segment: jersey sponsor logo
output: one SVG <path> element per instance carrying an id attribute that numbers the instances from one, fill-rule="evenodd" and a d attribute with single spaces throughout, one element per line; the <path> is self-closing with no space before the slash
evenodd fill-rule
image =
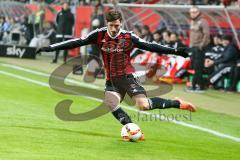
<path id="1" fill-rule="evenodd" d="M 132 43 L 130 40 L 126 40 L 122 39 L 118 41 L 120 42 L 110 41 L 106 42 L 106 39 L 104 43 L 104 39 L 102 40 L 103 44 L 101 50 L 108 53 L 112 53 L 123 52 L 128 51 L 132 49 Z"/>
<path id="2" fill-rule="evenodd" d="M 8 47 L 7 49 L 7 53 L 5 54 L 10 55 L 15 55 L 21 58 L 22 58 L 22 57 L 24 54 L 26 50 L 27 49 L 16 48 L 18 47 L 14 46 L 12 47 Z"/>

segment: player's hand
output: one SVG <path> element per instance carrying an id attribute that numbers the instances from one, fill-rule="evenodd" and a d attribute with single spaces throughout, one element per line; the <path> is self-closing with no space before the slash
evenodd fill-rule
<path id="1" fill-rule="evenodd" d="M 36 52 L 36 53 L 45 52 L 49 52 L 53 51 L 53 48 L 49 47 L 41 47 L 43 48 L 39 48 Z"/>
<path id="2" fill-rule="evenodd" d="M 209 59 L 206 59 L 205 62 L 205 67 L 207 67 L 207 68 L 212 66 L 213 64 L 214 66 L 214 61 Z"/>
<path id="3" fill-rule="evenodd" d="M 189 55 L 190 49 L 187 47 L 180 47 L 176 49 L 176 54 L 179 55 L 183 56 L 184 57 L 188 57 Z"/>
<path id="4" fill-rule="evenodd" d="M 210 60 L 209 58 L 206 58 L 204 62 L 204 67 L 208 67 Z"/>

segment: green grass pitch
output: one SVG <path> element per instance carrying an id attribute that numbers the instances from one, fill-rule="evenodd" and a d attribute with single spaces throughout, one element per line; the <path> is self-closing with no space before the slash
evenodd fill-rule
<path id="1" fill-rule="evenodd" d="M 240 143 L 230 139 L 218 136 L 198 130 L 169 122 L 154 120 L 151 121 L 142 115 L 140 118 L 135 117 L 134 122 L 138 124 L 144 132 L 146 139 L 144 142 L 126 142 L 122 141 L 120 135 L 121 126 L 109 113 L 99 118 L 83 122 L 67 122 L 60 120 L 55 116 L 54 111 L 55 105 L 60 101 L 64 99 L 72 99 L 74 102 L 71 110 L 75 113 L 88 111 L 101 103 L 84 97 L 66 95 L 56 92 L 45 86 L 35 84 L 22 79 L 12 77 L 1 72 L 9 73 L 37 81 L 43 83 L 48 83 L 48 78 L 30 73 L 2 66 L 0 66 L 0 82 L 1 86 L 0 91 L 0 160 L 66 160 L 95 159 L 99 160 L 126 159 L 137 160 L 141 159 L 184 160 L 240 160 Z M 182 86 L 176 86 L 172 92 L 163 96 L 170 98 L 177 96 L 194 101 L 200 108 L 196 113 L 191 114 L 191 120 L 185 119 L 184 122 L 210 129 L 229 135 L 236 137 L 240 137 L 240 117 L 226 114 L 213 112 L 208 110 L 202 109 L 201 106 L 208 104 L 209 108 L 224 105 L 228 106 L 240 104 L 239 95 L 228 94 L 211 91 L 201 95 L 194 95 L 184 93 Z M 190 114 L 186 111 L 181 111 L 174 109 L 160 111 L 165 114 Z M 133 116 L 139 113 L 125 108 L 128 113 Z M 158 111 L 154 111 L 150 113 L 158 113 Z"/>

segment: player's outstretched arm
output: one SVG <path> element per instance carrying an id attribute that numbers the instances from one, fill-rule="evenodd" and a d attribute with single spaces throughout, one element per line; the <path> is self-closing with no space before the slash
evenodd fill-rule
<path id="1" fill-rule="evenodd" d="M 65 41 L 58 43 L 53 44 L 47 47 L 43 47 L 38 49 L 37 52 L 37 53 L 44 52 L 42 51 L 47 52 L 48 52 L 60 50 L 65 50 L 79 47 L 90 44 L 94 44 L 96 41 L 98 34 L 98 30 L 95 30 L 91 32 L 84 38 L 77 38 Z"/>
<path id="2" fill-rule="evenodd" d="M 174 49 L 176 48 L 166 47 L 156 43 L 148 42 L 140 38 L 134 34 L 132 34 L 132 40 L 133 44 L 135 44 L 137 48 L 138 48 L 152 52 L 155 52 L 161 55 L 162 54 L 171 54 L 180 55 L 186 57 L 184 56 L 188 55 L 188 52 L 189 48 L 185 47 L 181 47 Z"/>
<path id="3" fill-rule="evenodd" d="M 43 47 L 38 49 L 37 52 L 37 53 L 44 52 L 49 52 L 53 51 L 60 50 L 70 49 L 82 46 L 82 41 L 79 37 L 78 39 L 74 39 L 66 41 L 65 41 L 58 43 L 53 44 L 47 47 Z"/>

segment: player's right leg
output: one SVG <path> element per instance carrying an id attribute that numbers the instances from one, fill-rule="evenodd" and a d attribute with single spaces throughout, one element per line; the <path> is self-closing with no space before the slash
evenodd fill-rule
<path id="1" fill-rule="evenodd" d="M 132 123 L 131 119 L 125 111 L 119 106 L 120 104 L 121 99 L 121 95 L 119 93 L 112 91 L 106 91 L 105 93 L 105 97 L 104 102 L 107 106 L 108 107 L 109 107 L 114 117 L 123 125 L 127 124 L 128 123 Z"/>

